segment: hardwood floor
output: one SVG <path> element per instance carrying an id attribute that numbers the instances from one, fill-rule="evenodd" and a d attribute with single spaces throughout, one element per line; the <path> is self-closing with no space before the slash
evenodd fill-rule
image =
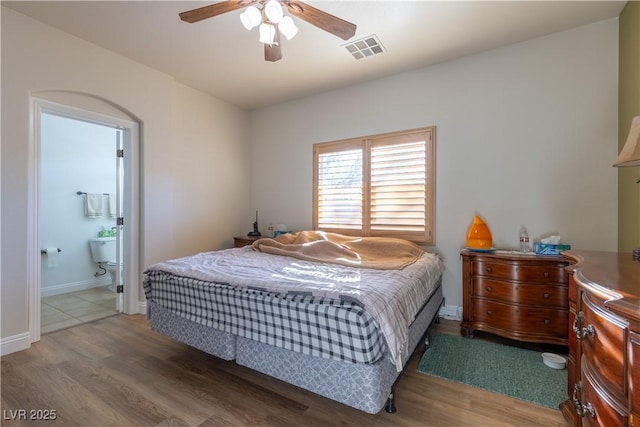
<path id="1" fill-rule="evenodd" d="M 144 316 L 120 315 L 48 334 L 29 349 L 3 357 L 1 363 L 2 426 L 42 425 L 61 426 L 325 426 L 343 425 L 356 426 L 546 426 L 566 426 L 561 412 L 418 373 L 419 352 L 413 355 L 396 389 L 397 413 L 370 415 L 287 384 L 231 362 L 221 360 L 151 331 Z M 458 322 L 443 320 L 436 328 L 443 332 L 459 333 Z M 42 416 L 55 410 L 55 419 L 47 421 L 29 420 L 31 415 Z"/>

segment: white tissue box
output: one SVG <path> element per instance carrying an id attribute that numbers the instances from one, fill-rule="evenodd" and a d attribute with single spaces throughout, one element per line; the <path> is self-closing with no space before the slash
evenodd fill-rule
<path id="1" fill-rule="evenodd" d="M 534 250 L 535 254 L 542 255 L 560 255 L 560 252 L 563 251 L 570 250 L 572 245 L 568 244 L 564 244 L 560 243 L 556 244 L 536 242 L 534 242 Z"/>

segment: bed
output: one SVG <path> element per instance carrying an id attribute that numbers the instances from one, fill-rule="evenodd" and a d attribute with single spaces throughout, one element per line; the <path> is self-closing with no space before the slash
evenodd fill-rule
<path id="1" fill-rule="evenodd" d="M 393 389 L 406 363 L 434 321 L 443 302 L 441 279 L 444 267 L 439 257 L 403 240 L 382 238 L 357 238 L 322 232 L 300 232 L 269 239 L 260 239 L 251 246 L 204 253 L 154 264 L 145 271 L 143 283 L 147 301 L 148 317 L 153 330 L 223 359 L 229 360 L 366 412 L 377 414 L 383 407 L 393 412 Z"/>

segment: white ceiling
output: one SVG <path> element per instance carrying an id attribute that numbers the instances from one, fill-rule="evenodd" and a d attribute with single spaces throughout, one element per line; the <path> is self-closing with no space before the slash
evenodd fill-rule
<path id="1" fill-rule="evenodd" d="M 1 1 L 3 5 L 129 58 L 173 76 L 181 82 L 245 109 L 252 109 L 413 69 L 590 23 L 618 16 L 626 1 L 479 1 L 310 1 L 306 3 L 358 25 L 353 40 L 376 34 L 387 52 L 357 61 L 343 47 L 347 42 L 294 17 L 299 33 L 290 41 L 282 40 L 283 59 L 274 63 L 263 61 L 263 44 L 258 42 L 258 30 L 247 31 L 240 23 L 240 9 L 193 24 L 182 22 L 177 13 L 216 2 L 170 1 Z"/>

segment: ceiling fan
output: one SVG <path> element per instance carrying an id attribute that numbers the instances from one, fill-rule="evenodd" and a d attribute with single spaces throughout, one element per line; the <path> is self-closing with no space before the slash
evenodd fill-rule
<path id="1" fill-rule="evenodd" d="M 356 25 L 325 12 L 300 1 L 290 0 L 228 0 L 199 8 L 179 13 L 180 19 L 186 22 L 193 23 L 238 9 L 247 8 L 241 16 L 241 20 L 246 29 L 250 29 L 260 24 L 260 41 L 264 43 L 265 60 L 273 62 L 280 60 L 282 56 L 280 44 L 280 36 L 281 32 L 289 40 L 298 31 L 290 17 L 284 16 L 282 6 L 285 6 L 290 14 L 343 39 L 347 40 L 355 35 Z"/>

